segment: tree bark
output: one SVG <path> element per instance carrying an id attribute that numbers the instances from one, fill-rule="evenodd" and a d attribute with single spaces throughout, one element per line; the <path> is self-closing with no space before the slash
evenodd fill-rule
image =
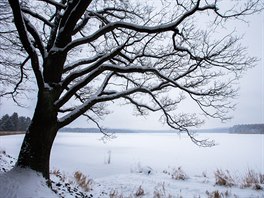
<path id="1" fill-rule="evenodd" d="M 49 170 L 50 154 L 53 142 L 56 136 L 58 130 L 57 117 L 57 112 L 54 106 L 55 94 L 51 90 L 47 89 L 42 92 L 39 92 L 38 97 L 37 105 L 35 111 L 32 121 L 27 131 L 22 144 L 18 159 L 16 166 L 20 167 L 29 168 L 41 173 L 45 178 L 49 180 Z"/>

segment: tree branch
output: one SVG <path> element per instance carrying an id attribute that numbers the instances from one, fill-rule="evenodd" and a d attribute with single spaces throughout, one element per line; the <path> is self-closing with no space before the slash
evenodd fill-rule
<path id="1" fill-rule="evenodd" d="M 83 14 L 85 13 L 86 9 L 92 1 L 93 0 L 81 0 L 77 1 L 78 0 L 74 1 L 70 1 L 69 0 L 68 5 L 63 15 L 59 28 L 59 32 L 55 44 L 56 42 L 56 47 L 57 47 L 61 48 L 66 46 L 71 40 L 72 33 L 74 30 L 76 24 Z"/>
<path id="2" fill-rule="evenodd" d="M 21 10 L 25 13 L 31 15 L 31 16 L 36 18 L 42 21 L 42 22 L 50 27 L 53 27 L 53 23 L 48 20 L 44 17 L 39 14 L 36 13 L 32 11 L 31 10 L 24 7 L 22 7 Z"/>
<path id="3" fill-rule="evenodd" d="M 160 33 L 164 32 L 171 31 L 175 32 L 177 30 L 177 26 L 183 22 L 187 17 L 189 17 L 198 11 L 210 10 L 214 10 L 216 9 L 215 5 L 207 5 L 203 7 L 199 7 L 199 3 L 196 3 L 198 4 L 188 11 L 187 11 L 180 17 L 177 20 L 167 24 L 157 25 L 159 26 L 150 27 L 143 25 L 139 25 L 126 22 L 121 22 L 123 21 L 109 23 L 98 30 L 91 35 L 84 38 L 78 39 L 75 40 L 68 44 L 64 49 L 65 51 L 69 51 L 73 48 L 83 44 L 91 42 L 97 39 L 103 35 L 116 29 L 122 28 L 128 30 L 136 31 L 136 32 L 152 34 Z"/>
<path id="4" fill-rule="evenodd" d="M 1 96 L 10 95 L 11 95 L 13 100 L 18 106 L 23 106 L 21 105 L 20 104 L 15 97 L 15 96 L 17 92 L 19 87 L 23 81 L 24 77 L 24 68 L 25 64 L 29 61 L 30 57 L 28 56 L 20 65 L 20 78 L 18 82 L 16 84 L 13 90 L 13 91 L 2 94 L 0 94 L 0 98 Z"/>
<path id="5" fill-rule="evenodd" d="M 95 56 L 94 57 L 85 59 L 81 59 L 72 63 L 69 64 L 65 66 L 63 72 L 66 73 L 78 67 L 79 66 L 83 65 L 90 64 L 98 60 L 98 59 L 103 57 L 103 54 L 99 54 Z"/>
<path id="6" fill-rule="evenodd" d="M 53 0 L 37 0 L 40 1 L 45 2 L 49 4 L 54 6 L 59 9 L 66 9 L 67 6 L 61 3 L 57 2 Z"/>
<path id="7" fill-rule="evenodd" d="M 64 89 L 66 87 L 75 79 L 79 77 L 83 76 L 95 70 L 98 70 L 99 66 L 105 62 L 109 60 L 118 54 L 125 46 L 125 44 L 119 46 L 111 52 L 102 56 L 100 55 L 97 56 L 100 57 L 95 63 L 94 63 L 90 66 L 82 70 L 78 71 L 72 73 L 63 80 L 62 88 Z M 81 65 L 81 61 L 77 63 L 76 62 L 77 66 L 80 62 Z M 97 59 L 96 56 L 95 59 Z M 97 72 L 99 75 L 98 71 Z M 91 60 L 93 60 L 92 58 Z M 88 59 L 87 61 L 89 61 Z"/>
<path id="8" fill-rule="evenodd" d="M 47 52 L 39 35 L 37 31 L 27 18 L 24 17 L 24 19 L 28 32 L 31 34 L 35 41 L 36 45 L 36 46 L 40 51 L 43 59 L 45 59 L 47 56 Z"/>
<path id="9" fill-rule="evenodd" d="M 25 24 L 24 19 L 21 12 L 20 5 L 18 1 L 19 0 L 9 0 L 9 3 L 11 7 L 13 12 L 14 20 L 20 39 L 23 45 L 23 46 L 29 55 L 31 59 L 31 63 L 36 79 L 39 89 L 45 88 L 44 87 L 44 83 L 43 79 L 42 74 L 39 68 L 39 64 L 37 52 L 36 52 L 34 47 L 32 45 L 29 38 L 28 39 L 27 30 Z"/>

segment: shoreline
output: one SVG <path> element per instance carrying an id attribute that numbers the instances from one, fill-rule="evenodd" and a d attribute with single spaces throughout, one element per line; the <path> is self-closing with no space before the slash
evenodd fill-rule
<path id="1" fill-rule="evenodd" d="M 23 131 L 0 131 L 0 136 L 13 135 L 25 134 L 25 132 Z"/>

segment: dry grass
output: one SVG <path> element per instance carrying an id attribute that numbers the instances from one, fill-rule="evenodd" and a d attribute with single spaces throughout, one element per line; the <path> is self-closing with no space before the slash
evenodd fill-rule
<path id="1" fill-rule="evenodd" d="M 172 195 L 168 194 L 166 191 L 165 187 L 165 183 L 164 182 L 159 184 L 155 187 L 153 194 L 153 198 L 172 198 Z"/>
<path id="2" fill-rule="evenodd" d="M 248 171 L 243 179 L 242 184 L 242 188 L 252 187 L 253 189 L 258 190 L 263 190 L 263 186 L 262 188 L 261 184 L 264 184 L 264 175 L 259 173 L 259 174 L 252 170 L 248 170 Z"/>
<path id="3" fill-rule="evenodd" d="M 50 174 L 52 174 L 56 176 L 57 177 L 58 177 L 62 174 L 61 173 L 59 169 L 55 169 L 51 171 Z"/>
<path id="4" fill-rule="evenodd" d="M 140 185 L 135 194 L 136 197 L 141 197 L 145 195 L 144 189 L 143 189 L 141 185 Z"/>
<path id="5" fill-rule="evenodd" d="M 109 198 L 123 198 L 125 197 L 121 194 L 119 194 L 117 190 L 111 190 L 109 194 Z"/>
<path id="6" fill-rule="evenodd" d="M 56 177 L 60 179 L 60 181 L 65 182 L 67 178 L 65 174 L 64 173 L 60 173 L 62 172 L 58 169 L 55 169 L 51 171 L 50 174 L 52 174 L 56 176 Z"/>
<path id="7" fill-rule="evenodd" d="M 87 178 L 87 176 L 85 176 L 82 172 L 78 171 L 76 171 L 74 175 L 74 177 L 78 185 L 86 192 L 90 191 L 92 188 L 91 186 L 93 181 L 92 180 Z"/>
<path id="8" fill-rule="evenodd" d="M 256 172 L 252 170 L 248 170 L 248 172 L 242 177 L 237 177 L 231 176 L 230 172 L 227 170 L 224 171 L 218 168 L 214 173 L 215 177 L 215 184 L 221 186 L 228 187 L 237 186 L 243 188 L 251 188 L 257 190 L 263 190 L 264 186 L 264 175 Z M 166 188 L 166 183 L 162 182 L 155 186 L 154 190 L 151 192 L 146 192 L 141 185 L 133 190 L 130 195 L 124 195 L 122 191 L 120 192 L 118 188 L 114 189 L 107 193 L 109 198 L 142 198 L 151 194 L 153 198 L 170 198 L 174 197 L 181 198 L 182 194 L 181 190 L 179 195 L 171 195 Z M 92 185 L 93 181 L 87 178 L 84 174 L 77 170 L 74 174 L 75 181 L 71 179 L 72 183 L 76 184 L 86 192 L 91 191 L 92 189 Z M 236 195 L 231 193 L 230 188 L 220 191 L 219 189 L 212 191 L 206 191 L 206 197 L 211 198 L 225 198 L 233 196 L 236 197 Z M 173 179 L 176 180 L 186 180 L 188 177 L 181 167 L 177 167 L 179 168 L 170 169 L 170 171 L 164 171 L 162 172 L 168 175 Z M 55 169 L 50 173 L 62 179 L 60 181 L 66 181 L 66 176 L 59 171 L 61 170 Z M 204 171 L 202 174 L 203 177 L 207 178 L 207 175 Z"/>
<path id="9" fill-rule="evenodd" d="M 235 181 L 228 170 L 224 171 L 223 171 L 220 169 L 219 169 L 213 174 L 215 174 L 215 178 L 216 182 L 217 185 L 230 187 L 236 185 L 240 186 L 242 188 L 252 188 L 256 190 L 263 190 L 264 179 L 264 175 L 260 173 L 256 173 L 254 170 L 248 170 L 248 171 L 243 178 L 236 181 Z"/>
<path id="10" fill-rule="evenodd" d="M 229 197 L 230 194 L 229 191 L 225 191 L 224 193 L 220 192 L 217 190 L 214 191 L 210 193 L 209 191 L 206 191 L 206 193 L 208 197 L 209 198 L 222 198 Z"/>
<path id="11" fill-rule="evenodd" d="M 172 179 L 179 180 L 184 180 L 188 179 L 188 178 L 187 174 L 183 171 L 181 167 L 176 168 L 178 169 L 174 169 L 174 170 L 171 176 L 172 176 Z"/>
<path id="12" fill-rule="evenodd" d="M 259 173 L 259 180 L 261 184 L 264 184 L 264 174 Z"/>
<path id="13" fill-rule="evenodd" d="M 171 176 L 172 179 L 179 180 L 185 180 L 189 178 L 185 172 L 181 167 L 177 167 L 179 168 L 173 168 L 171 171 L 163 170 L 163 173 L 168 175 Z"/>
<path id="14" fill-rule="evenodd" d="M 233 178 L 229 172 L 228 170 L 224 171 L 220 169 L 217 169 L 214 174 L 215 176 L 215 181 L 216 185 L 225 186 L 230 187 L 235 185 L 235 182 Z"/>
<path id="15" fill-rule="evenodd" d="M 124 196 L 123 193 L 118 192 L 118 190 L 116 189 L 112 189 L 109 193 L 109 198 L 140 198 L 145 196 L 145 192 L 141 185 L 140 185 L 136 191 L 136 192 L 129 195 Z"/>

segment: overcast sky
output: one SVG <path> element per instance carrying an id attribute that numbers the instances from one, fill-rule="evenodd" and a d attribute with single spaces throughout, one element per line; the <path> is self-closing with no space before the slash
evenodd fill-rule
<path id="1" fill-rule="evenodd" d="M 262 14 L 251 16 L 250 18 L 249 24 L 240 24 L 237 30 L 242 33 L 244 33 L 244 37 L 242 44 L 248 47 L 248 51 L 250 55 L 258 57 L 260 60 L 255 68 L 249 70 L 240 81 L 240 87 L 239 96 L 236 101 L 237 103 L 237 109 L 229 114 L 234 117 L 232 120 L 224 124 L 217 120 L 209 119 L 201 128 L 210 128 L 231 126 L 237 124 L 264 123 L 264 68 L 263 70 L 264 62 L 264 15 L 262 11 Z M 163 125 L 159 122 L 159 114 L 151 114 L 147 117 L 137 117 L 133 116 L 133 108 L 128 106 L 113 106 L 110 109 L 113 113 L 107 116 L 101 123 L 104 127 L 115 128 L 138 129 L 168 129 L 168 127 Z M 11 114 L 16 111 L 20 115 L 32 117 L 35 105 L 35 101 L 34 99 L 26 101 L 27 108 L 22 108 L 18 107 L 9 100 L 3 100 L 2 98 L 0 108 L 0 117 L 6 113 Z M 91 127 L 90 123 L 86 122 L 85 118 L 80 118 L 70 125 L 72 127 Z"/>

